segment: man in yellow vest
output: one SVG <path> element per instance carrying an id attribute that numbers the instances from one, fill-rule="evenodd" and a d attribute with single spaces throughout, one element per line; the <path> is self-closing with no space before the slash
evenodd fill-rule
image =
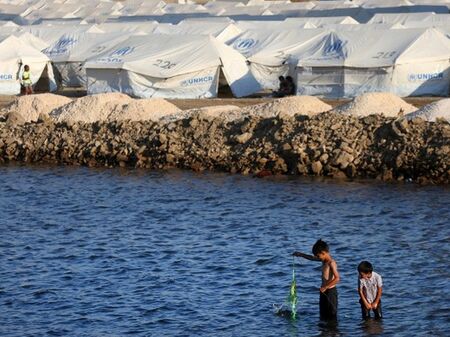
<path id="1" fill-rule="evenodd" d="M 21 83 L 24 88 L 25 92 L 25 95 L 33 94 L 32 84 L 31 75 L 30 69 L 28 65 L 24 65 L 24 70 L 21 77 Z"/>

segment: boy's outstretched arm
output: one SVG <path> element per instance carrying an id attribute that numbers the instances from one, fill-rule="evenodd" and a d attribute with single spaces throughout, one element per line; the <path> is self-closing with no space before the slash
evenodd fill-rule
<path id="1" fill-rule="evenodd" d="M 331 288 L 335 286 L 336 284 L 340 282 L 340 276 L 337 268 L 337 264 L 333 259 L 332 262 L 330 264 L 330 269 L 334 276 L 333 279 L 330 280 L 325 283 L 320 289 L 321 292 L 325 292 L 326 290 Z"/>
<path id="2" fill-rule="evenodd" d="M 307 260 L 316 261 L 320 261 L 320 259 L 312 255 L 305 254 L 300 252 L 295 252 L 292 255 L 297 257 L 301 257 L 307 259 Z"/>

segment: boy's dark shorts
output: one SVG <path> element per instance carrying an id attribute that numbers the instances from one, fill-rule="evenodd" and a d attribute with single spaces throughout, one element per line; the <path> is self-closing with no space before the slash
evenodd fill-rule
<path id="1" fill-rule="evenodd" d="M 323 320 L 337 320 L 338 297 L 337 288 L 335 287 L 325 291 L 324 293 L 320 292 L 320 300 L 319 304 L 320 310 L 320 318 Z"/>
<path id="2" fill-rule="evenodd" d="M 376 319 L 380 319 L 383 317 L 382 315 L 381 300 L 379 303 L 376 309 L 373 309 L 368 310 L 363 303 L 361 299 L 360 298 L 359 302 L 361 306 L 361 311 L 363 320 L 364 319 L 366 319 L 370 317 L 370 312 L 371 310 L 374 312 L 374 316 Z"/>

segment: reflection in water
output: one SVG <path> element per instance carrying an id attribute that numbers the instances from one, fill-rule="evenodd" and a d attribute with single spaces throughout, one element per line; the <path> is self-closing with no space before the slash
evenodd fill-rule
<path id="1" fill-rule="evenodd" d="M 371 318 L 364 320 L 361 322 L 361 326 L 364 333 L 368 335 L 378 335 L 383 334 L 384 330 L 383 325 L 383 320 L 381 319 L 374 319 Z"/>
<path id="2" fill-rule="evenodd" d="M 341 336 L 338 326 L 338 321 L 334 320 L 330 320 L 332 321 L 320 321 L 318 325 L 320 334 L 320 336 L 325 337 L 334 337 Z"/>

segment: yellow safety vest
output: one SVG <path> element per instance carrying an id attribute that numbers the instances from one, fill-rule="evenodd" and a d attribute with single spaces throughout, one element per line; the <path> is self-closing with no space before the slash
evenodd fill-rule
<path id="1" fill-rule="evenodd" d="M 31 83 L 30 72 L 28 71 L 24 71 L 22 75 L 22 79 L 23 83 L 27 84 L 31 84 L 32 82 Z"/>

